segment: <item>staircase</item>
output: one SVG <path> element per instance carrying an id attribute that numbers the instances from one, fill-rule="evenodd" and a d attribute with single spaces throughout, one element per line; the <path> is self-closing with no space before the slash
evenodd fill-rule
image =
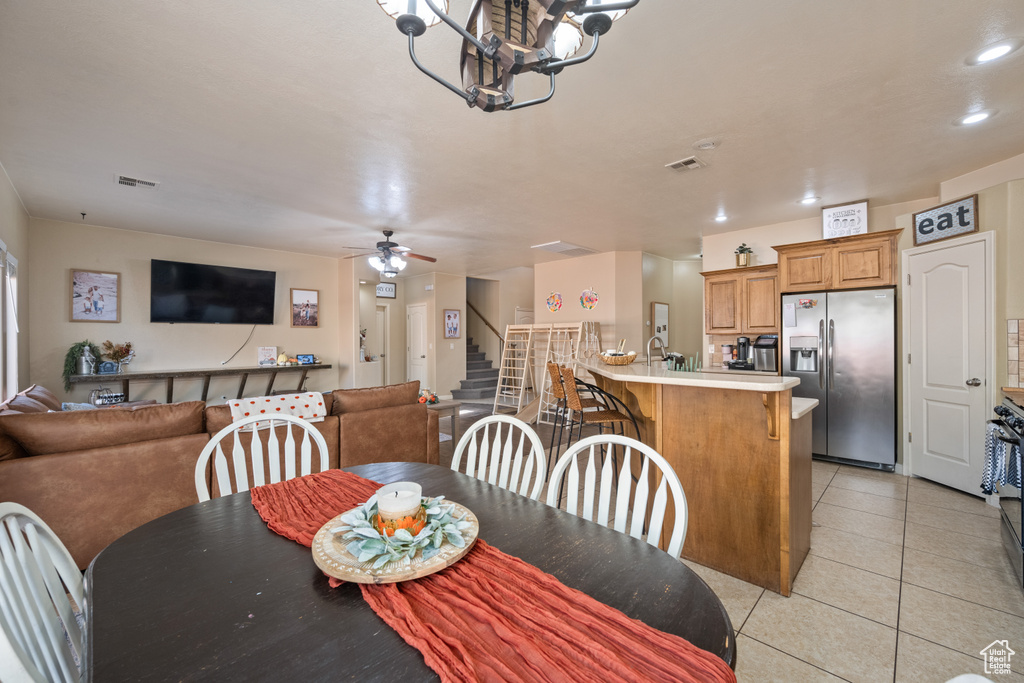
<path id="1" fill-rule="evenodd" d="M 491 403 L 494 399 L 498 382 L 499 370 L 491 367 L 493 362 L 486 359 L 486 354 L 479 351 L 479 345 L 473 344 L 473 339 L 469 338 L 466 348 L 467 354 L 466 364 L 467 378 L 460 381 L 461 387 L 452 391 L 453 398 L 459 400 L 477 401 Z"/>

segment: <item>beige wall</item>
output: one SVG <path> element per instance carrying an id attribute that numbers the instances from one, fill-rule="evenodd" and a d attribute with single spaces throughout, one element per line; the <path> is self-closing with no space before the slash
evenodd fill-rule
<path id="1" fill-rule="evenodd" d="M 434 348 L 435 380 L 429 388 L 439 395 L 450 397 L 452 390 L 460 387 L 460 380 L 466 378 L 467 309 L 465 303 L 467 295 L 466 277 L 437 273 L 435 277 L 435 302 L 436 306 Z M 445 309 L 460 310 L 461 323 L 460 336 L 456 339 L 448 339 L 444 337 L 443 313 Z"/>
<path id="2" fill-rule="evenodd" d="M 505 326 L 499 323 L 501 283 L 497 280 L 478 278 L 467 278 L 466 287 L 467 291 L 466 300 L 472 303 L 480 315 L 466 307 L 464 324 L 467 344 L 470 338 L 496 367 L 500 357 L 500 341 L 497 335 L 488 328 L 482 316 L 493 325 L 504 336 Z"/>
<path id="3" fill-rule="evenodd" d="M 29 300 L 30 287 L 28 286 L 31 269 L 29 258 L 29 217 L 16 191 L 2 166 L 0 166 L 0 238 L 6 245 L 9 251 L 18 261 L 19 298 L 18 305 L 19 340 L 19 360 L 18 364 L 19 388 L 27 388 L 30 384 L 30 361 L 32 353 L 29 330 L 31 320 Z M 6 383 L 0 377 L 0 388 Z M 5 346 L 0 346 L 0 353 L 4 353 Z M 6 344 L 5 338 L 1 344 Z"/>
<path id="4" fill-rule="evenodd" d="M 654 327 L 651 303 L 656 302 L 669 304 L 669 350 L 681 352 L 681 340 L 671 318 L 674 307 L 674 266 L 671 260 L 645 253 L 642 256 L 642 280 L 643 294 L 642 313 L 643 323 L 642 327 L 643 341 L 644 346 L 649 338 L 657 334 Z M 645 353 L 645 349 L 635 349 L 641 354 Z M 664 335 L 660 335 L 664 341 Z"/>
<path id="5" fill-rule="evenodd" d="M 29 245 L 29 307 L 35 312 L 29 327 L 32 349 L 29 377 L 60 395 L 64 394 L 61 377 L 64 355 L 71 344 L 87 339 L 96 343 L 131 341 L 136 350 L 131 371 L 217 368 L 245 343 L 240 352 L 223 368 L 255 365 L 257 346 L 275 346 L 287 354 L 313 353 L 335 368 L 310 373 L 307 388 L 326 391 L 343 385 L 341 363 L 350 368 L 355 355 L 346 325 L 338 319 L 345 309 L 341 302 L 347 292 L 350 297 L 359 296 L 351 287 L 339 286 L 339 265 L 335 259 L 32 218 Z M 277 272 L 274 326 L 257 326 L 251 339 L 246 343 L 251 327 L 246 325 L 165 324 L 149 322 L 150 259 L 154 258 L 270 270 Z M 121 323 L 69 322 L 70 272 L 72 268 L 121 273 Z M 321 318 L 319 328 L 291 328 L 288 315 L 289 288 L 317 289 L 320 293 Z M 165 384 L 161 382 L 131 384 L 131 397 L 165 400 Z M 201 396 L 202 380 L 176 380 L 175 400 L 195 400 Z M 238 378 L 213 380 L 210 387 L 210 401 L 237 394 Z M 83 402 L 99 382 L 74 386 L 68 399 Z M 265 383 L 252 379 L 245 390 L 250 395 L 264 392 Z M 350 304 L 348 320 L 354 320 L 355 307 Z M 288 388 L 282 377 L 275 388 Z"/>
<path id="6" fill-rule="evenodd" d="M 699 355 L 703 349 L 703 329 L 704 319 L 703 296 L 703 278 L 700 274 L 703 266 L 702 261 L 675 261 L 673 265 L 674 272 L 672 305 L 670 309 L 670 324 L 673 336 L 672 349 L 688 356 Z"/>
<path id="7" fill-rule="evenodd" d="M 479 308 L 482 304 L 487 308 L 481 310 L 500 333 L 504 337 L 507 326 L 516 322 L 516 308 L 536 311 L 538 307 L 544 308 L 544 300 L 534 301 L 534 267 L 518 267 L 489 273 L 476 278 L 467 278 L 467 297 Z M 469 313 L 469 334 L 493 363 L 497 368 L 500 360 L 500 343 L 495 334 L 487 329 L 475 314 Z"/>

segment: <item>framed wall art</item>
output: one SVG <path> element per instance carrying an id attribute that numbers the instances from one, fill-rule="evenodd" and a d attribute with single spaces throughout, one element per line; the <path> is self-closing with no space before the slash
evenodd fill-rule
<path id="1" fill-rule="evenodd" d="M 978 195 L 976 194 L 920 212 L 913 214 L 914 230 L 914 244 L 917 246 L 978 231 Z"/>
<path id="2" fill-rule="evenodd" d="M 669 336 L 669 306 L 667 303 L 655 302 L 651 301 L 651 331 L 650 336 L 659 336 L 667 349 L 670 345 Z"/>
<path id="3" fill-rule="evenodd" d="M 858 202 L 840 205 L 835 205 L 822 208 L 823 239 L 829 239 L 868 233 L 868 200 Z"/>
<path id="4" fill-rule="evenodd" d="M 120 322 L 120 273 L 75 269 L 71 269 L 70 322 L 101 322 L 116 323 Z"/>
<path id="5" fill-rule="evenodd" d="M 446 309 L 443 311 L 444 319 L 444 339 L 457 339 L 461 337 L 461 311 L 458 309 Z"/>
<path id="6" fill-rule="evenodd" d="M 318 290 L 291 288 L 290 293 L 290 313 L 291 327 L 319 327 L 318 295 Z"/>

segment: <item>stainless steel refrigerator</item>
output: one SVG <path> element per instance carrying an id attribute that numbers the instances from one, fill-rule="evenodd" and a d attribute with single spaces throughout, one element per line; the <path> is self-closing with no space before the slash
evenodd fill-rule
<path id="1" fill-rule="evenodd" d="M 803 293 L 782 296 L 782 375 L 797 377 L 802 381 L 793 391 L 794 396 L 819 399 L 819 406 L 812 411 L 813 435 L 812 452 L 817 456 L 891 470 L 895 465 L 896 445 L 896 312 L 894 288 Z"/>

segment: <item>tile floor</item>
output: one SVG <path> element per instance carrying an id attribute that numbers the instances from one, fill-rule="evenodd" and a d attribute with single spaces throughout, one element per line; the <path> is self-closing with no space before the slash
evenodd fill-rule
<path id="1" fill-rule="evenodd" d="M 980 499 L 921 479 L 817 461 L 813 462 L 813 527 L 810 552 L 795 581 L 793 595 L 787 598 L 691 562 L 686 563 L 708 583 L 724 603 L 737 633 L 737 678 L 741 682 L 796 681 L 946 681 L 962 673 L 985 674 L 980 651 L 995 640 L 1005 640 L 1019 654 L 1011 658 L 1012 674 L 988 676 L 995 681 L 1024 681 L 1024 591 L 1016 583 L 1001 542 L 999 512 Z M 488 406 L 464 406 L 460 426 L 464 429 L 490 411 Z M 453 442 L 441 443 L 441 464 L 450 465 Z"/>

